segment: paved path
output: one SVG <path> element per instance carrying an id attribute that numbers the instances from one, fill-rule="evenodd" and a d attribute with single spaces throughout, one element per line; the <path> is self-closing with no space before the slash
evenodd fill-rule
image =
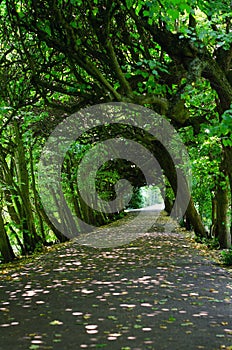
<path id="1" fill-rule="evenodd" d="M 128 350 L 153 349 L 157 350 L 232 349 L 232 278 L 228 271 L 219 267 L 199 254 L 192 246 L 191 242 L 182 234 L 177 233 L 174 224 L 170 223 L 170 232 L 164 232 L 164 227 L 167 223 L 167 218 L 163 217 L 156 220 L 146 234 L 140 233 L 137 239 L 124 246 L 117 246 L 110 248 L 97 248 L 81 245 L 77 242 L 70 242 L 58 247 L 13 271 L 1 275 L 0 292 L 0 350 L 53 349 L 57 350 L 90 349 Z M 126 234 L 125 224 L 123 220 L 122 225 L 116 224 L 106 228 L 106 236 L 110 233 L 114 237 L 122 231 Z M 152 213 L 145 212 L 139 228 L 148 225 L 142 221 L 152 220 Z"/>
<path id="2" fill-rule="evenodd" d="M 172 220 L 166 220 L 160 221 L 163 210 L 163 205 L 154 205 L 143 208 L 139 210 L 135 209 L 128 210 L 129 214 L 126 218 L 122 219 L 107 226 L 101 227 L 93 232 L 87 234 L 83 234 L 78 237 L 76 241 L 80 244 L 97 248 L 117 247 L 128 243 L 138 238 L 143 236 L 146 232 L 161 230 L 161 231 L 172 232 L 177 226 L 176 222 Z"/>

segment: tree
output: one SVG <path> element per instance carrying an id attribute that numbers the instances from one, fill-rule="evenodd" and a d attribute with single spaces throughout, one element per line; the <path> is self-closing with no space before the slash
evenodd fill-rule
<path id="1" fill-rule="evenodd" d="M 30 125 L 41 134 L 41 125 L 47 129 L 44 135 L 56 125 L 62 116 L 75 112 L 81 108 L 99 103 L 112 101 L 129 102 L 146 106 L 167 117 L 177 129 L 186 134 L 191 129 L 192 135 L 188 143 L 193 156 L 197 158 L 197 149 L 202 132 L 207 126 L 209 130 L 216 127 L 221 148 L 221 155 L 218 167 L 220 175 L 215 181 L 215 195 L 218 203 L 216 211 L 216 229 L 222 248 L 230 246 L 229 218 L 228 211 L 231 207 L 232 169 L 231 115 L 230 110 L 232 93 L 231 78 L 232 41 L 231 34 L 231 1 L 212 1 L 164 0 L 144 2 L 97 0 L 93 2 L 77 0 L 71 1 L 22 1 L 6 0 L 1 2 L 1 36 L 2 40 L 1 75 L 4 88 L 1 96 L 4 107 L 12 107 L 14 112 L 3 119 L 2 127 L 15 125 L 16 112 L 23 108 L 39 113 L 45 109 L 49 111 L 50 116 Z M 176 171 L 164 149 L 155 140 L 147 139 L 145 143 L 158 159 L 171 186 L 174 194 L 176 193 Z M 190 201 L 186 214 L 197 234 L 206 237 L 206 230 L 196 209 L 193 196 Z M 210 93 L 211 103 L 206 98 L 206 90 Z M 51 115 L 57 116 L 51 123 Z"/>

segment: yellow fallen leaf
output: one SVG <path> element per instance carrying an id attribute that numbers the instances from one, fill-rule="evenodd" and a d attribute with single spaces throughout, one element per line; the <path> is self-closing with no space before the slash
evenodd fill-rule
<path id="1" fill-rule="evenodd" d="M 160 325 L 160 328 L 163 329 L 167 329 L 167 326 L 163 325 Z"/>
<path id="2" fill-rule="evenodd" d="M 52 321 L 48 324 L 53 325 L 61 325 L 64 323 L 58 320 L 53 320 L 55 321 Z"/>

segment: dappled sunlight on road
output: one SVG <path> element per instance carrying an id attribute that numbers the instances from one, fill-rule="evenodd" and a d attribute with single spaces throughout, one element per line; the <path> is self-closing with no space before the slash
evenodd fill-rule
<path id="1" fill-rule="evenodd" d="M 79 245 L 76 241 L 59 246 L 13 272 L 6 272 L 2 277 L 0 289 L 0 328 L 2 337 L 4 337 L 7 348 L 0 347 L 1 350 L 14 348 L 17 338 L 17 349 L 83 349 L 94 348 L 119 349 L 165 349 L 169 347 L 175 349 L 208 349 L 208 338 L 216 346 L 230 346 L 232 339 L 232 330 L 230 313 L 232 294 L 232 279 L 225 270 L 215 266 L 209 261 L 196 253 L 182 232 L 154 232 L 150 232 L 125 246 L 101 249 Z M 180 337 L 182 347 L 178 347 Z"/>

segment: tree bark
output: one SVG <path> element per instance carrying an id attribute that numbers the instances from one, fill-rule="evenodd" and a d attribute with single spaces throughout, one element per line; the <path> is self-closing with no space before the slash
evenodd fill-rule
<path id="1" fill-rule="evenodd" d="M 201 220 L 201 218 L 196 209 L 187 184 L 183 178 L 182 187 L 179 191 L 181 191 L 183 200 L 189 197 L 189 203 L 187 207 L 186 213 L 182 213 L 182 208 L 179 208 L 181 213 L 182 217 L 186 214 L 186 218 L 188 222 L 192 227 L 196 235 L 202 237 L 206 237 L 208 236 L 205 228 Z M 153 152 L 161 166 L 171 186 L 175 196 L 176 196 L 177 192 L 177 170 L 170 156 L 164 148 L 159 142 L 153 142 Z M 183 203 L 178 203 L 181 205 Z"/>
<path id="2" fill-rule="evenodd" d="M 42 238 L 38 235 L 35 224 L 34 220 L 35 220 L 33 212 L 32 205 L 30 197 L 30 184 L 26 157 L 25 153 L 26 153 L 22 138 L 20 127 L 16 121 L 14 123 L 15 138 L 15 142 L 17 146 L 14 159 L 15 163 L 17 179 L 19 185 L 20 193 L 19 193 L 22 204 L 21 221 L 23 237 L 24 242 L 25 250 L 29 253 L 33 252 L 36 247 L 38 243 L 43 243 Z"/>
<path id="3" fill-rule="evenodd" d="M 217 218 L 217 200 L 215 195 L 212 195 L 211 201 L 212 205 L 211 215 L 212 223 L 210 229 L 210 238 L 215 237 L 215 233 Z"/>
<path id="4" fill-rule="evenodd" d="M 4 225 L 4 221 L 2 215 L 2 210 L 0 207 L 0 251 L 3 258 L 4 262 L 9 262 L 15 259 L 15 255 L 14 253 L 11 245 L 7 234 Z"/>
<path id="5" fill-rule="evenodd" d="M 43 207 L 39 202 L 39 197 L 37 193 L 38 199 L 38 205 L 37 209 L 40 213 L 43 219 L 46 224 L 51 230 L 57 238 L 61 243 L 68 241 L 68 238 L 63 235 L 56 227 L 52 222 L 47 215 L 47 214 Z"/>
<path id="6" fill-rule="evenodd" d="M 202 222 L 201 218 L 196 209 L 193 200 L 191 196 L 190 200 L 186 213 L 186 217 L 187 219 L 191 224 L 193 228 L 196 235 L 202 237 L 206 237 L 208 236 L 205 228 Z"/>
<path id="7" fill-rule="evenodd" d="M 229 206 L 227 205 L 229 204 L 228 199 L 228 189 L 224 188 L 222 188 L 219 184 L 216 195 L 217 201 L 217 218 L 215 232 L 217 238 L 218 238 L 221 250 L 222 249 L 231 247 L 231 235 L 229 227 L 228 216 L 228 210 Z"/>

